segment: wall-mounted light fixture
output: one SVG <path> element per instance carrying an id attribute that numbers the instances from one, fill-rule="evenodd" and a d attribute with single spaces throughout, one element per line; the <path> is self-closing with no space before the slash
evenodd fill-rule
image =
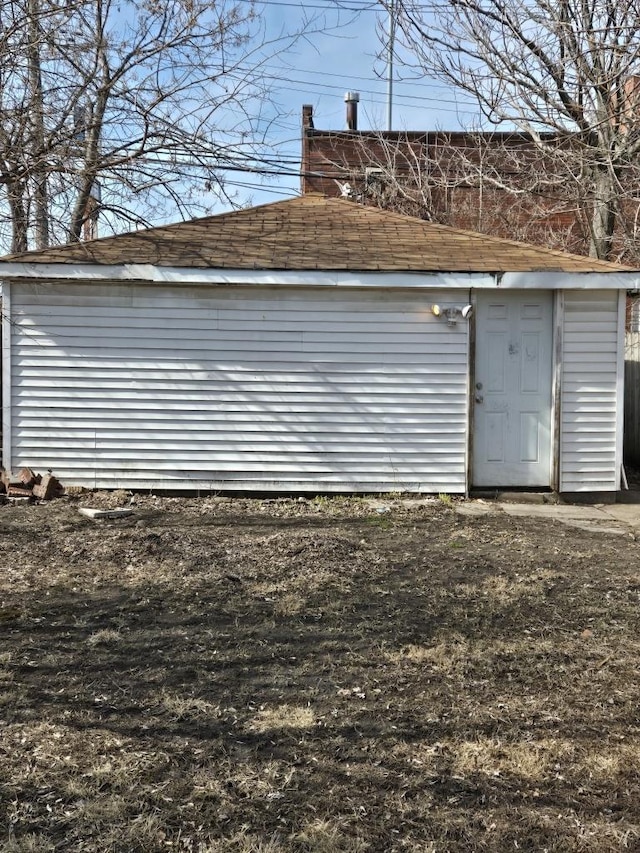
<path id="1" fill-rule="evenodd" d="M 449 326 L 455 326 L 458 318 L 465 319 L 469 319 L 473 310 L 473 306 L 469 304 L 462 306 L 455 306 L 445 308 L 437 304 L 433 304 L 431 307 L 432 314 L 436 317 L 442 317 L 446 319 Z"/>

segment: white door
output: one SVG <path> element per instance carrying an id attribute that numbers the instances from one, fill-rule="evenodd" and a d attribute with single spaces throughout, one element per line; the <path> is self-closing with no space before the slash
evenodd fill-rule
<path id="1" fill-rule="evenodd" d="M 478 292 L 476 313 L 476 342 L 474 388 L 473 487 L 549 487 L 551 483 L 551 458 L 552 436 L 551 418 L 552 382 L 552 293 L 547 291 L 507 291 L 499 293 Z"/>

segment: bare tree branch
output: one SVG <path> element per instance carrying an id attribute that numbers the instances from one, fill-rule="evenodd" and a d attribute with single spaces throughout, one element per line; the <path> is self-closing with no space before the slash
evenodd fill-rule
<path id="1" fill-rule="evenodd" d="M 438 0 L 427 6 L 420 0 L 394 0 L 396 32 L 400 34 L 404 54 L 419 72 L 441 80 L 473 97 L 486 121 L 499 128 L 525 132 L 543 156 L 538 163 L 554 179 L 554 198 L 562 180 L 567 181 L 566 198 L 569 205 L 575 203 L 588 227 L 590 254 L 609 258 L 622 251 L 613 234 L 636 234 L 632 225 L 637 219 L 637 192 L 640 182 L 636 163 L 640 149 L 640 85 L 640 5 L 637 0 Z M 498 168 L 483 179 L 500 183 L 503 189 L 517 195 L 527 187 L 521 176 L 528 164 L 526 158 L 513 175 L 498 176 Z"/>
<path id="2" fill-rule="evenodd" d="M 263 141 L 262 107 L 269 100 L 268 61 L 296 40 L 295 32 L 268 43 L 252 4 L 237 0 L 223 0 L 212 5 L 208 0 L 119 0 L 79 0 L 64 5 L 55 0 L 0 0 L 0 242 L 10 243 L 13 251 L 81 238 L 85 224 L 100 211 L 101 221 L 117 230 L 131 224 L 179 214 L 187 216 L 207 210 L 207 198 L 228 196 L 223 167 L 259 155 Z"/>

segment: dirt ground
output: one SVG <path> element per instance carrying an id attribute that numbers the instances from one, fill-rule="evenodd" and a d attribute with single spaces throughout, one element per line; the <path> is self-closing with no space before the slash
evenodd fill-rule
<path id="1" fill-rule="evenodd" d="M 633 536 L 572 529 L 547 519 L 511 518 L 497 510 L 484 517 L 463 516 L 448 498 L 415 505 L 384 499 L 373 503 L 360 499 L 275 500 L 135 498 L 127 519 L 94 522 L 80 516 L 77 507 L 129 505 L 129 495 L 114 493 L 64 498 L 45 505 L 0 505 L 0 849 L 6 853 L 176 851 L 195 853 L 343 853 L 515 851 L 640 851 L 640 544 Z"/>

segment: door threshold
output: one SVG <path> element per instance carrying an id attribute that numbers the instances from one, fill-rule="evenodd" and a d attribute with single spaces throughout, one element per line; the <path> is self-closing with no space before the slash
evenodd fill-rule
<path id="1" fill-rule="evenodd" d="M 505 489 L 499 488 L 483 488 L 471 489 L 469 493 L 470 498 L 475 499 L 493 500 L 503 502 L 542 504 L 556 504 L 560 502 L 560 497 L 558 493 L 550 489 L 528 488 L 517 489 L 515 488 Z"/>

